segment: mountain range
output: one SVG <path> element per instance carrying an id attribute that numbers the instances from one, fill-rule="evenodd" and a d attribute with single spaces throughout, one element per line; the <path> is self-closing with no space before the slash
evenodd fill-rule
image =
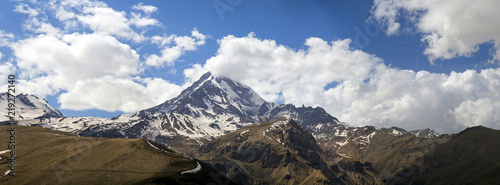
<path id="1" fill-rule="evenodd" d="M 436 163 L 428 164 L 421 161 L 438 160 L 431 157 L 443 153 L 451 156 L 462 142 L 450 145 L 464 134 L 441 135 L 429 128 L 425 129 L 410 131 L 395 127 L 387 128 L 379 128 L 372 126 L 354 127 L 340 121 L 320 107 L 297 107 L 291 104 L 279 104 L 266 101 L 248 86 L 221 76 L 215 76 L 208 72 L 176 97 L 154 107 L 112 118 L 86 117 L 65 117 L 44 100 L 35 95 L 22 94 L 17 96 L 16 107 L 20 107 L 17 125 L 38 126 L 71 133 L 82 137 L 129 138 L 141 138 L 149 140 L 167 149 L 205 162 L 237 183 L 244 184 L 403 184 L 434 182 L 448 182 L 446 181 L 430 181 L 426 178 L 441 174 L 439 170 L 459 162 L 464 158 L 440 164 L 436 167 Z M 452 181 L 458 184 L 480 182 L 464 178 L 463 181 Z M 487 173 L 500 176 L 498 170 L 483 170 Z M 419 171 L 408 175 L 404 173 L 409 169 Z M 498 160 L 496 156 L 489 155 L 488 160 Z M 472 157 L 484 153 L 471 153 Z M 404 180 L 395 179 L 404 175 Z M 494 165 L 487 168 L 497 169 Z M 453 147 L 441 147 L 448 144 Z M 491 178 L 488 182 L 499 179 Z M 499 144 L 497 140 L 490 143 Z"/>

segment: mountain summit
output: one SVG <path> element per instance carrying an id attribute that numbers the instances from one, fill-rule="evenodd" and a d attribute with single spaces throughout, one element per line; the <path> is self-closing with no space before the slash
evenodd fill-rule
<path id="1" fill-rule="evenodd" d="M 191 116 L 197 118 L 203 117 L 214 118 L 218 116 L 225 116 L 238 117 L 241 119 L 236 122 L 251 122 L 251 120 L 258 120 L 258 111 L 261 105 L 267 102 L 259 96 L 254 90 L 249 87 L 238 82 L 235 82 L 225 77 L 215 77 L 209 72 L 207 72 L 197 81 L 193 85 L 182 91 L 180 95 L 157 106 L 145 110 L 144 112 L 156 116 L 167 113 L 174 112 Z"/>

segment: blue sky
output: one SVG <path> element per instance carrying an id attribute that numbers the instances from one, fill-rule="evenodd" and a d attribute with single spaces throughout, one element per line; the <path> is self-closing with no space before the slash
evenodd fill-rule
<path id="1" fill-rule="evenodd" d="M 0 52 L 3 74 L 15 72 L 20 80 L 18 85 L 21 92 L 41 94 L 66 116 L 88 116 L 111 117 L 153 106 L 175 96 L 204 72 L 210 70 L 216 74 L 231 77 L 252 87 L 267 100 L 324 107 L 329 113 L 348 123 L 356 125 L 398 126 L 409 129 L 432 127 L 445 132 L 456 131 L 468 126 L 480 124 L 500 128 L 497 107 L 499 102 L 498 87 L 498 44 L 500 25 L 498 20 L 488 20 L 483 17 L 497 17 L 496 11 L 488 9 L 498 3 L 494 1 L 479 2 L 474 9 L 467 9 L 469 1 L 444 1 L 435 7 L 432 0 L 420 2 L 393 0 L 304 1 L 219 0 L 209 1 L 146 1 L 84 1 L 77 3 L 70 1 L 4 1 L 0 2 Z M 239 70 L 227 66 L 243 66 L 246 74 L 235 74 Z M 111 64 L 121 66 L 121 69 L 109 69 Z M 293 65 L 288 72 L 279 72 Z"/>

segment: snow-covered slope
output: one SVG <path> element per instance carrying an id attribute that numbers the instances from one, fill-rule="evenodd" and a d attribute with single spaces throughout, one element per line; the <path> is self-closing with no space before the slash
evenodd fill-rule
<path id="1" fill-rule="evenodd" d="M 15 110 L 16 114 L 15 119 L 18 120 L 27 120 L 34 119 L 39 117 L 43 117 L 47 118 L 49 117 L 54 118 L 58 118 L 63 116 L 58 110 L 49 105 L 47 101 L 39 96 L 28 94 L 20 94 L 16 96 L 15 103 Z M 0 96 L 0 121 L 5 121 L 9 120 L 7 106 L 8 108 L 8 93 L 1 93 Z"/>
<path id="2" fill-rule="evenodd" d="M 132 124 L 135 120 L 129 117 L 130 116 L 126 114 L 121 116 L 120 115 L 120 119 L 114 118 L 87 117 L 53 117 L 50 119 L 38 120 L 40 119 L 30 119 L 18 120 L 17 124 L 25 126 L 40 126 L 45 128 L 49 128 L 55 130 L 74 133 L 76 134 L 91 127 L 99 125 L 105 125 L 107 124 L 112 125 L 113 129 L 119 129 L 123 127 L 120 125 L 128 125 Z"/>

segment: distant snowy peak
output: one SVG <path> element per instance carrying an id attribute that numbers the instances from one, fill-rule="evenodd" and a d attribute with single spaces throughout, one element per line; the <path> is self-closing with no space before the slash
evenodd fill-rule
<path id="1" fill-rule="evenodd" d="M 439 137 L 440 135 L 432 129 L 431 128 L 421 129 L 410 131 L 406 131 L 405 129 L 393 126 L 392 128 L 391 126 L 392 131 L 391 135 L 397 136 L 405 134 L 411 134 L 421 138 L 428 138 Z"/>
<path id="2" fill-rule="evenodd" d="M 426 129 L 422 129 L 411 131 L 409 132 L 412 134 L 418 137 L 425 138 L 429 138 L 438 137 L 441 135 L 439 134 L 432 129 L 428 128 Z"/>
<path id="3" fill-rule="evenodd" d="M 14 117 L 18 120 L 33 119 L 41 117 L 49 118 L 50 117 L 63 117 L 62 113 L 58 110 L 49 105 L 46 100 L 36 95 L 26 94 L 18 94 L 15 99 L 15 104 L 14 102 L 15 107 L 16 117 Z M 0 107 L 8 107 L 8 93 L 0 93 Z M 5 121 L 9 120 L 8 114 L 8 110 L 4 108 L 1 108 L 0 111 L 1 114 L 0 121 Z M 9 103 L 13 103 L 12 101 Z"/>
<path id="4" fill-rule="evenodd" d="M 314 108 L 312 107 L 307 107 L 303 106 L 301 107 L 297 107 L 292 104 L 282 104 L 278 105 L 274 104 L 262 105 L 270 107 L 268 111 L 261 115 L 261 116 L 266 118 L 270 120 L 273 120 L 285 117 L 286 118 L 290 118 L 295 120 L 302 126 L 307 130 L 312 131 L 314 127 L 320 124 L 330 124 L 339 123 L 339 120 L 326 112 L 323 108 L 319 107 Z M 260 108 L 263 109 L 263 107 Z"/>

